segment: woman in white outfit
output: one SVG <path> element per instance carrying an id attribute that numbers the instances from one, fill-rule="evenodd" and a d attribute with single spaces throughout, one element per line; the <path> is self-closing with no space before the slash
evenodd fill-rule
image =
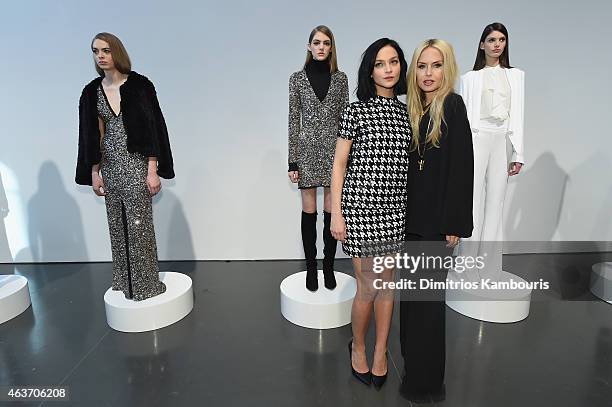
<path id="1" fill-rule="evenodd" d="M 491 23 L 485 27 L 481 36 L 473 70 L 461 76 L 459 93 L 464 99 L 472 132 L 474 153 L 474 184 L 473 207 L 474 229 L 471 238 L 463 240 L 461 249 L 463 255 L 482 255 L 487 252 L 485 271 L 481 272 L 481 276 L 493 277 L 501 271 L 501 243 L 490 243 L 503 241 L 502 222 L 504 201 L 508 177 L 519 174 L 524 163 L 523 137 L 524 117 L 524 72 L 509 65 L 508 31 L 502 23 Z"/>

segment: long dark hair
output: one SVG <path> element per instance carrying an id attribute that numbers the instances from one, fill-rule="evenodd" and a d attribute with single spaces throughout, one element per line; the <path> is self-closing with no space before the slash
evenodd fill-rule
<path id="1" fill-rule="evenodd" d="M 478 48 L 473 70 L 480 70 L 486 66 L 486 59 L 484 50 L 480 48 L 481 43 L 483 43 L 488 35 L 492 32 L 495 31 L 501 32 L 506 38 L 506 42 L 504 50 L 499 58 L 499 63 L 501 67 L 508 68 L 512 68 L 509 63 L 509 39 L 508 32 L 506 28 L 503 24 L 498 22 L 494 22 L 486 26 L 483 31 L 478 44 Z"/>
<path id="2" fill-rule="evenodd" d="M 369 46 L 362 55 L 362 58 L 358 73 L 358 85 L 356 93 L 357 97 L 360 101 L 365 101 L 377 95 L 376 90 L 375 83 L 372 76 L 377 54 L 382 48 L 388 45 L 392 46 L 397 52 L 400 62 L 400 75 L 398 83 L 394 86 L 394 96 L 406 94 L 407 90 L 406 76 L 407 70 L 407 63 L 405 59 L 403 51 L 397 42 L 388 38 L 380 38 Z"/>

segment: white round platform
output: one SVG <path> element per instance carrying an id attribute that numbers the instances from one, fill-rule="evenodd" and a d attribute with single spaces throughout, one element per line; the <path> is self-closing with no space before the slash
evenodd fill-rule
<path id="1" fill-rule="evenodd" d="M 192 281 L 190 277 L 184 274 L 175 272 L 159 272 L 159 278 L 166 286 L 166 291 L 160 295 L 140 301 L 127 300 L 122 291 L 114 291 L 109 288 L 104 296 L 107 321 L 110 327 L 118 331 L 127 332 L 143 332 L 163 328 L 180 320 L 190 313 L 193 307 L 193 298 Z"/>
<path id="2" fill-rule="evenodd" d="M 594 295 L 611 304 L 612 304 L 612 262 L 605 262 L 601 263 L 593 264 L 590 282 L 590 290 Z"/>
<path id="3" fill-rule="evenodd" d="M 503 289 L 495 290 L 483 288 L 476 289 L 450 289 L 446 290 L 446 304 L 452 309 L 459 313 L 474 319 L 488 322 L 503 323 L 511 323 L 520 321 L 526 318 L 529 314 L 531 294 L 532 289 Z M 527 283 L 524 279 L 508 272 L 502 271 L 494 281 L 505 282 L 509 282 L 513 280 L 518 283 Z M 448 273 L 448 280 L 458 282 L 464 279 L 464 281 L 475 281 L 473 277 L 467 278 L 460 273 L 454 272 Z"/>
<path id="4" fill-rule="evenodd" d="M 351 323 L 351 313 L 352 301 L 356 293 L 356 280 L 347 274 L 335 272 L 337 287 L 333 290 L 328 290 L 324 285 L 323 272 L 319 269 L 318 274 L 319 289 L 313 293 L 305 288 L 306 271 L 299 272 L 286 277 L 280 285 L 281 314 L 289 321 L 299 326 L 316 329 L 327 329 L 340 327 Z"/>
<path id="5" fill-rule="evenodd" d="M 25 311 L 31 304 L 27 278 L 17 275 L 0 275 L 0 324 L 12 319 Z"/>

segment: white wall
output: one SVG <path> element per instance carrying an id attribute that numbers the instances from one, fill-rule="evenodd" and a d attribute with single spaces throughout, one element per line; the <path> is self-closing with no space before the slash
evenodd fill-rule
<path id="1" fill-rule="evenodd" d="M 510 29 L 511 64 L 526 70 L 526 166 L 523 174 L 511 180 L 508 193 L 506 230 L 508 240 L 612 241 L 612 140 L 607 120 L 612 110 L 610 99 L 612 58 L 607 41 L 612 35 L 608 22 L 612 6 L 600 1 L 567 2 L 518 0 L 504 4 L 485 1 L 460 2 L 445 0 L 430 4 L 401 1 L 389 2 L 384 9 L 374 1 L 309 2 L 272 0 L 223 2 L 177 1 L 93 2 L 89 1 L 15 2 L 5 5 L 0 18 L 0 36 L 3 40 L 0 70 L 0 174 L 9 212 L 0 224 L 0 261 L 99 261 L 111 259 L 104 203 L 87 188 L 74 185 L 78 122 L 77 105 L 82 86 L 95 76 L 88 43 L 97 31 L 113 31 L 123 40 L 132 58 L 133 68 L 154 80 L 170 132 L 177 178 L 163 183 L 162 195 L 155 199 L 155 219 L 160 259 L 253 259 L 298 258 L 302 256 L 299 226 L 300 203 L 298 191 L 286 178 L 287 102 L 288 76 L 302 65 L 308 33 L 316 24 L 329 24 L 336 36 L 340 69 L 347 73 L 353 92 L 360 55 L 371 42 L 384 35 L 396 39 L 409 57 L 418 42 L 434 36 L 453 42 L 462 71 L 470 70 L 481 30 L 488 23 L 498 19 Z M 533 244 L 516 251 L 533 250 Z"/>

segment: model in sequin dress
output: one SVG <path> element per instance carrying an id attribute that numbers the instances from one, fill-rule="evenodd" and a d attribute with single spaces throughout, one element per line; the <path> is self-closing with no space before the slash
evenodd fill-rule
<path id="1" fill-rule="evenodd" d="M 102 32 L 95 35 L 91 43 L 91 50 L 98 77 L 89 82 L 84 88 L 79 99 L 79 138 L 75 182 L 80 185 L 91 186 L 96 196 L 105 197 L 113 260 L 112 289 L 123 292 L 127 298 L 139 301 L 153 297 L 166 291 L 166 287 L 159 279 L 157 251 L 152 212 L 152 196 L 158 194 L 162 186 L 160 178 L 171 179 L 175 177 L 172 155 L 167 128 L 153 83 L 146 77 L 132 70 L 129 56 L 121 40 L 111 33 Z"/>
<path id="2" fill-rule="evenodd" d="M 348 104 L 348 82 L 346 74 L 338 70 L 334 40 L 331 30 L 325 26 L 318 26 L 310 32 L 307 56 L 303 69 L 292 74 L 289 81 L 289 125 L 288 174 L 291 181 L 298 184 L 302 199 L 301 231 L 307 269 L 306 280 L 306 288 L 312 291 L 318 290 L 318 277 L 316 240 L 317 208 L 316 196 L 318 187 L 324 187 L 324 220 L 323 236 L 324 246 L 323 271 L 325 287 L 329 289 L 335 289 L 334 261 L 337 243 L 330 232 L 331 215 L 329 206 L 331 174 L 339 120 L 344 107 Z"/>
<path id="3" fill-rule="evenodd" d="M 104 122 L 105 129 L 101 144 L 102 159 L 100 166 L 106 192 L 105 199 L 111 243 L 113 264 L 112 290 L 122 290 L 127 298 L 139 301 L 164 293 L 166 287 L 159 279 L 157 252 L 152 212 L 152 199 L 146 184 L 148 165 L 148 158 L 139 153 L 130 153 L 127 149 L 127 137 L 121 112 L 117 115 L 113 112 L 100 83 L 97 102 L 98 113 Z"/>

